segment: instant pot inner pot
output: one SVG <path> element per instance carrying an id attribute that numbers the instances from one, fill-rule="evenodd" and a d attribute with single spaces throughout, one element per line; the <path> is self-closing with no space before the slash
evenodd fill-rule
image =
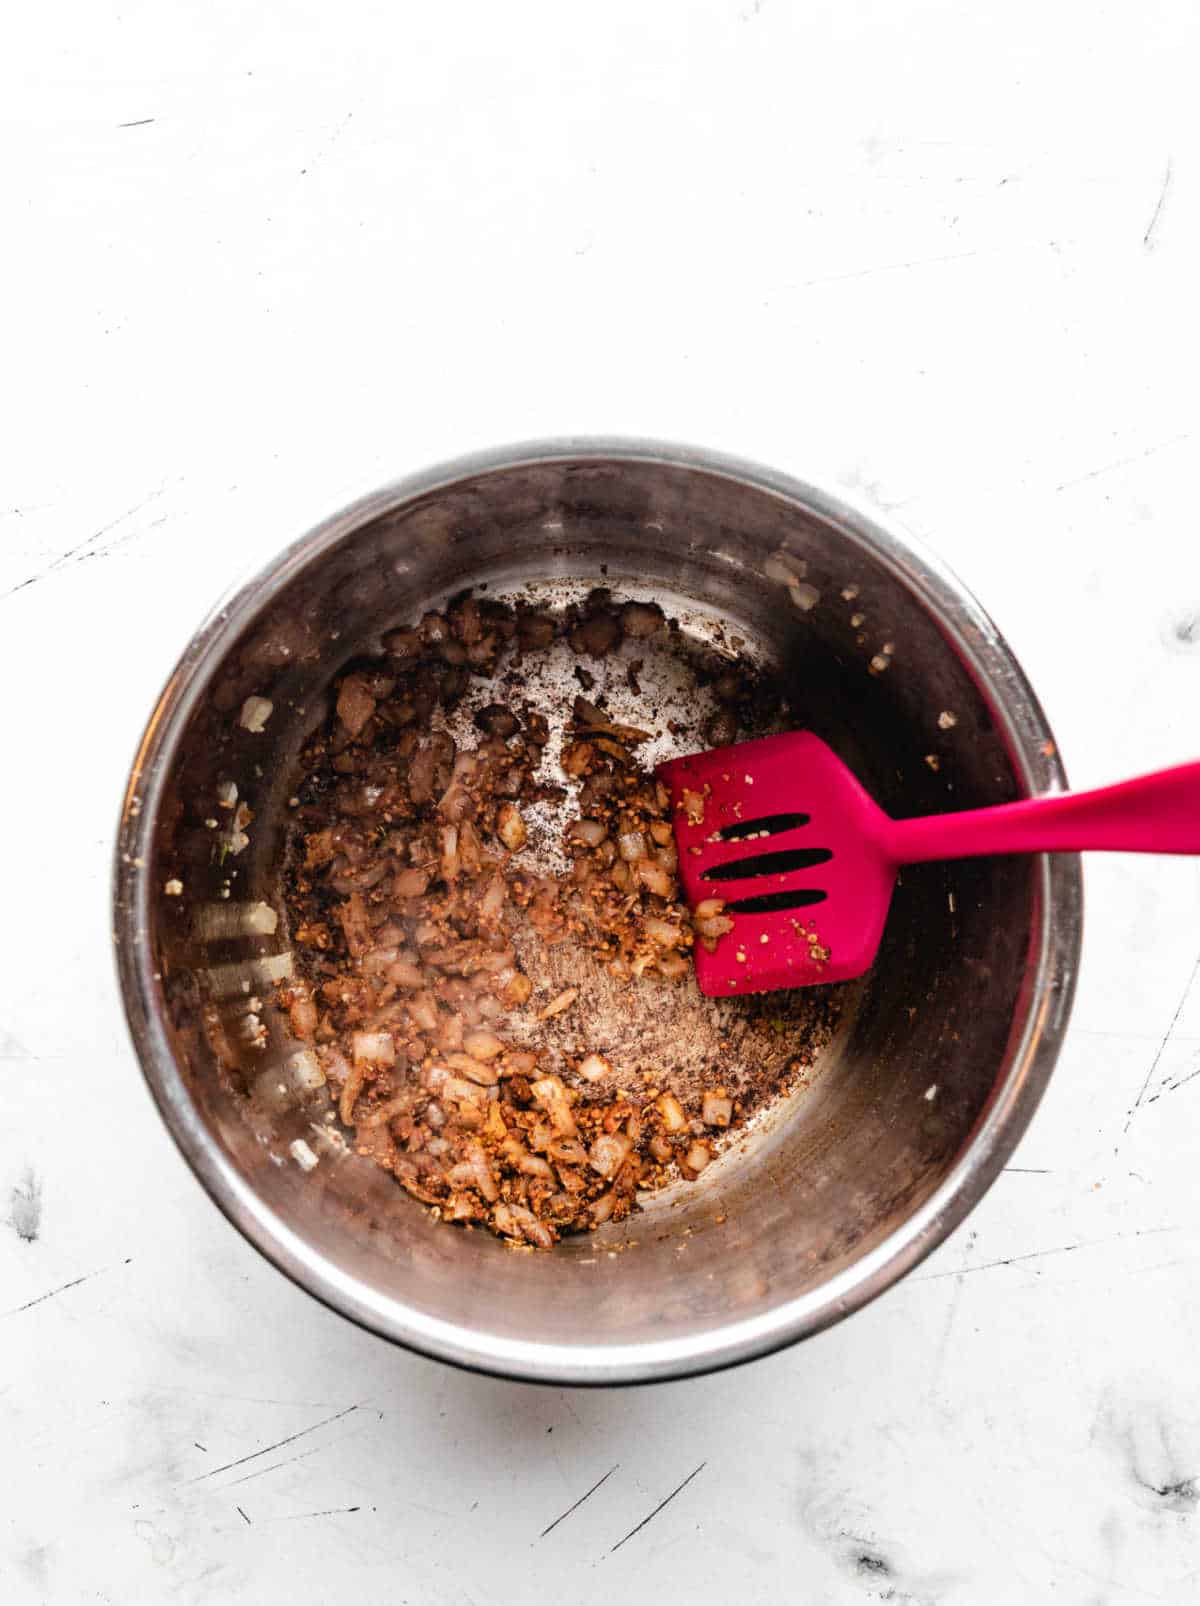
<path id="1" fill-rule="evenodd" d="M 269 998 L 291 963 L 283 918 L 272 933 L 242 930 L 240 909 L 262 900 L 278 911 L 288 800 L 300 746 L 326 713 L 330 679 L 346 662 L 466 587 L 560 602 L 606 585 L 617 598 L 656 599 L 689 642 L 744 655 L 784 677 L 793 723 L 825 738 L 894 815 L 1005 802 L 1019 793 L 1010 757 L 983 696 L 929 611 L 896 571 L 850 533 L 765 490 L 677 464 L 555 461 L 484 472 L 393 506 L 367 507 L 283 560 L 252 622 L 198 665 L 198 696 L 166 774 L 153 847 L 151 938 L 192 1123 L 207 1129 L 236 1170 L 240 1196 L 255 1195 L 302 1258 L 321 1257 L 336 1301 L 386 1329 L 389 1300 L 417 1315 L 424 1333 L 486 1330 L 496 1354 L 508 1343 L 615 1347 L 671 1340 L 760 1315 L 830 1279 L 907 1218 L 946 1175 L 1001 1077 L 1035 943 L 1036 861 L 1015 858 L 922 866 L 902 873 L 879 959 L 867 979 L 837 991 L 837 1030 L 796 1086 L 741 1133 L 699 1181 L 653 1197 L 645 1211 L 541 1253 L 514 1252 L 487 1232 L 439 1224 L 387 1175 L 346 1147 L 324 1118 L 331 1098 L 311 1080 Z M 728 1022 L 745 1004 L 708 1005 L 689 980 L 678 990 L 635 984 L 604 1004 L 663 1031 L 663 995 L 702 1055 L 719 1071 Z M 637 643 L 647 701 L 662 732 L 673 716 L 694 733 L 703 700 L 671 654 Z M 777 994 L 762 1055 L 811 1048 L 812 999 Z M 253 817 L 243 822 L 249 845 L 232 856 L 213 854 L 212 819 L 231 782 Z M 272 704 L 260 731 L 242 722 L 248 697 Z M 659 741 L 651 756 L 703 744 L 693 735 Z"/>

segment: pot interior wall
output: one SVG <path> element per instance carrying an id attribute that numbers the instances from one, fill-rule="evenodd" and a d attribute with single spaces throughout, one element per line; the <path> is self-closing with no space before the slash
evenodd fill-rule
<path id="1" fill-rule="evenodd" d="M 290 1044 L 266 1008 L 267 1051 L 239 1047 L 238 1021 L 269 988 L 278 936 L 195 941 L 195 907 L 214 902 L 233 867 L 231 902 L 277 899 L 281 836 L 296 751 L 325 709 L 325 687 L 342 662 L 460 588 L 487 582 L 492 593 L 554 578 L 601 584 L 725 626 L 786 675 L 797 722 L 826 738 L 894 815 L 1007 801 L 1020 791 L 994 712 L 924 604 L 896 572 L 845 531 L 774 494 L 701 470 L 654 462 L 552 461 L 481 474 L 372 515 L 303 565 L 288 567 L 256 625 L 200 670 L 207 679 L 170 766 L 152 855 L 154 888 L 178 877 L 184 894 L 154 898 L 151 932 L 175 1045 L 194 1107 L 188 1117 L 214 1134 L 244 1183 L 299 1240 L 332 1264 L 352 1303 L 365 1288 L 373 1305 L 393 1300 L 426 1318 L 513 1341 L 612 1347 L 666 1340 L 758 1316 L 824 1283 L 903 1222 L 943 1179 L 1004 1076 L 1037 950 L 1037 861 L 987 860 L 904 871 L 875 970 L 847 991 L 840 1030 L 810 1077 L 701 1179 L 626 1221 L 543 1254 L 513 1253 L 488 1233 L 441 1226 L 368 1162 L 321 1137 L 324 1092 L 301 1098 L 289 1081 Z M 233 863 L 215 864 L 203 821 L 218 782 L 233 778 L 255 814 L 249 847 Z M 780 577 L 779 552 L 803 562 L 820 601 L 803 612 Z M 269 697 L 274 709 L 261 734 L 243 730 L 237 716 L 247 695 Z M 213 1060 L 217 1040 L 260 1091 L 249 1100 Z M 320 1161 L 305 1173 L 288 1147 L 303 1137 Z"/>

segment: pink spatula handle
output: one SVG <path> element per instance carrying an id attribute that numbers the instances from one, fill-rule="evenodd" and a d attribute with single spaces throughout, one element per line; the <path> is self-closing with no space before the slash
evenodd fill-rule
<path id="1" fill-rule="evenodd" d="M 896 864 L 997 854 L 1046 851 L 1112 850 L 1169 854 L 1200 854 L 1200 763 L 1190 763 L 1089 792 L 1056 794 L 983 809 L 889 822 L 883 846 Z"/>

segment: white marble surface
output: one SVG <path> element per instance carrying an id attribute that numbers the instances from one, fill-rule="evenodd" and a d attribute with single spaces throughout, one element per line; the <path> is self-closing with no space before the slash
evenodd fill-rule
<path id="1" fill-rule="evenodd" d="M 1200 747 L 1200 537 L 1196 518 L 1197 12 L 1187 0 L 1127 6 L 748 0 L 701 4 L 233 4 L 226 0 L 66 0 L 23 10 L 1 60 L 0 666 L 4 728 L 0 1178 L 0 1600 L 23 1602 L 571 1602 L 1102 1603 L 1200 1600 L 1200 979 L 1200 870 L 1195 863 L 1111 858 L 1089 864 L 1085 963 L 1073 1026 L 1051 1090 L 1011 1170 L 940 1253 L 874 1306 L 805 1346 L 728 1375 L 644 1391 L 541 1391 L 461 1375 L 389 1348 L 311 1302 L 255 1256 L 203 1197 L 152 1112 L 127 1044 L 110 973 L 107 862 L 120 785 L 151 698 L 207 603 L 239 569 L 362 489 L 443 455 L 528 435 L 602 430 L 695 440 L 858 489 L 934 544 L 990 606 L 1043 695 L 1076 785 L 1196 755 Z M 644 1528 L 618 1544 L 693 1472 L 691 1482 Z"/>

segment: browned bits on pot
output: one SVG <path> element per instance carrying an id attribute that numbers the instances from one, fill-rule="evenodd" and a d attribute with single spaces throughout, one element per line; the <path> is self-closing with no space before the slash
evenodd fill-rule
<path id="1" fill-rule="evenodd" d="M 390 656 L 403 662 L 415 662 L 420 655 L 424 644 L 420 631 L 409 629 L 398 629 L 386 633 L 382 639 L 383 648 Z"/>
<path id="2" fill-rule="evenodd" d="M 568 640 L 573 651 L 595 657 L 606 657 L 620 639 L 620 628 L 615 617 L 607 613 L 599 613 L 576 625 L 569 633 Z"/>
<path id="3" fill-rule="evenodd" d="M 337 716 L 352 737 L 357 737 L 375 711 L 376 700 L 363 676 L 353 674 L 346 677 L 340 687 L 336 708 Z"/>
<path id="4" fill-rule="evenodd" d="M 661 608 L 655 603 L 630 602 L 623 606 L 620 613 L 620 621 L 621 629 L 626 637 L 640 640 L 653 636 L 665 628 L 665 617 Z"/>
<path id="5" fill-rule="evenodd" d="M 524 651 L 535 651 L 547 649 L 555 639 L 556 625 L 552 617 L 534 612 L 519 612 L 517 620 L 517 640 Z"/>
<path id="6" fill-rule="evenodd" d="M 727 708 L 721 708 L 709 718 L 704 727 L 705 741 L 712 747 L 730 745 L 736 740 L 738 732 L 738 722 L 733 712 Z"/>
<path id="7" fill-rule="evenodd" d="M 492 703 L 478 710 L 474 717 L 475 724 L 489 735 L 504 738 L 512 736 L 519 729 L 519 721 L 511 710 L 500 704 Z"/>

